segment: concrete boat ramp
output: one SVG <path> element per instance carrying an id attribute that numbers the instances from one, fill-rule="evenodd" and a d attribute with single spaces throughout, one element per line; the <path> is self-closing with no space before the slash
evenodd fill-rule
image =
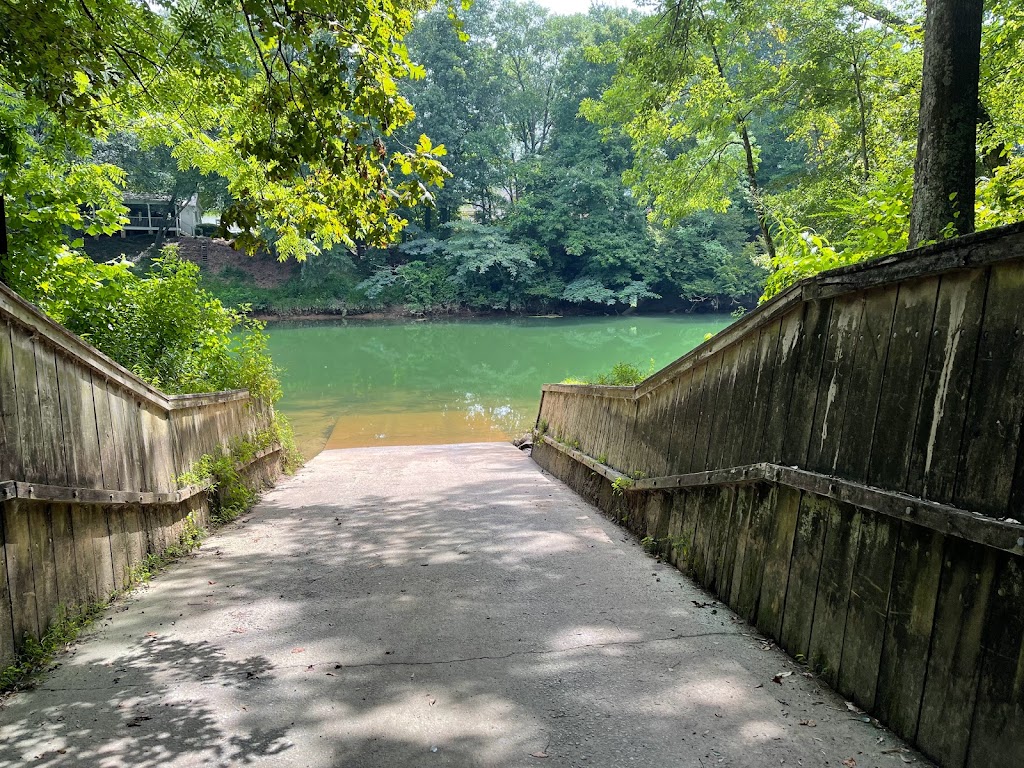
<path id="1" fill-rule="evenodd" d="M 645 554 L 639 543 L 508 444 L 327 450 L 268 494 L 256 509 L 112 609 L 29 691 L 7 698 L 0 710 L 0 766 L 344 766 L 348 768 L 586 766 L 591 767 L 842 766 L 862 768 L 929 764 L 869 718 L 858 713 L 678 571 Z"/>

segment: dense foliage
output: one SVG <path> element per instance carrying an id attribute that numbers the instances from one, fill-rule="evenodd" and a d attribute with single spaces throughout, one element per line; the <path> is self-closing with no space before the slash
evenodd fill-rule
<path id="1" fill-rule="evenodd" d="M 924 4 L 915 0 L 895 0 L 883 3 L 831 0 L 668 0 L 619 44 L 601 49 L 601 59 L 617 64 L 615 79 L 599 100 L 585 102 L 583 111 L 612 137 L 628 136 L 635 156 L 625 178 L 657 218 L 669 224 L 697 210 L 722 212 L 744 203 L 753 208 L 760 222 L 760 256 L 771 272 L 765 295 L 772 295 L 805 274 L 906 248 L 920 97 Z M 979 107 L 978 224 L 982 227 L 1019 220 L 1024 212 L 1019 192 L 1024 126 L 1019 101 L 1024 18 L 1018 3 L 986 3 Z"/>
<path id="2" fill-rule="evenodd" d="M 423 75 L 400 41 L 431 0 L 381 0 L 370 5 L 354 0 L 305 0 L 302 4 L 216 0 L 162 0 L 146 4 L 131 0 L 83 0 L 71 4 L 14 0 L 0 4 L 0 187 L 6 203 L 10 249 L 0 278 L 34 300 L 41 267 L 79 246 L 64 227 L 91 234 L 114 232 L 122 222 L 121 191 L 128 171 L 136 191 L 176 194 L 203 176 L 221 179 L 222 224 L 238 229 L 237 242 L 248 249 L 269 241 L 282 256 L 302 258 L 338 244 L 383 244 L 395 238 L 405 222 L 397 210 L 427 201 L 444 176 L 440 149 L 424 136 L 398 143 L 394 133 L 413 118 L 412 106 L 398 91 L 398 79 Z M 166 173 L 146 173 L 151 162 Z"/>
<path id="3" fill-rule="evenodd" d="M 619 311 L 638 306 L 646 309 L 723 310 L 752 305 L 763 290 L 766 271 L 750 260 L 757 223 L 748 206 L 717 217 L 700 213 L 667 227 L 649 220 L 622 179 L 634 157 L 628 141 L 604 141 L 598 128 L 578 115 L 582 100 L 599 97 L 611 82 L 615 65 L 592 60 L 591 51 L 623 41 L 641 17 L 635 12 L 596 8 L 586 15 L 555 16 L 536 5 L 515 0 L 477 0 L 455 27 L 442 9 L 422 14 L 406 40 L 411 58 L 423 66 L 425 77 L 403 83 L 403 92 L 416 109 L 416 118 L 396 135 L 409 142 L 424 133 L 446 148 L 445 163 L 451 176 L 435 197 L 435 206 L 403 211 L 411 223 L 401 243 L 389 248 L 336 249 L 305 266 L 301 279 L 274 291 L 250 290 L 232 280 L 210 284 L 225 300 L 249 301 L 268 310 L 360 310 L 399 305 L 413 312 L 490 311 Z"/>
<path id="4" fill-rule="evenodd" d="M 278 288 L 255 288 L 239 275 L 207 276 L 205 284 L 226 302 L 274 310 L 362 310 L 400 305 L 413 312 L 715 309 L 750 306 L 807 274 L 906 248 L 920 96 L 924 4 L 919 0 L 661 0 L 645 14 L 595 5 L 587 15 L 555 16 L 527 0 L 478 0 L 467 9 L 431 8 L 432 0 L 384 0 L 371 6 L 346 0 L 310 0 L 297 6 L 272 2 L 88 0 L 64 7 L 15 2 L 0 5 L 4 44 L 0 61 L 0 163 L 12 243 L 5 278 L 34 301 L 51 265 L 77 252 L 76 234 L 114 232 L 121 223 L 123 186 L 176 200 L 195 191 L 244 249 L 266 244 L 282 258 L 307 256 L 299 277 Z M 977 221 L 980 228 L 1015 221 L 1024 209 L 1024 115 L 1019 100 L 1024 21 L 1018 2 L 987 2 L 980 92 Z"/>
<path id="5" fill-rule="evenodd" d="M 178 258 L 175 245 L 167 246 L 145 276 L 137 276 L 126 261 L 98 264 L 80 256 L 62 256 L 47 269 L 40 285 L 40 306 L 52 317 L 133 372 L 168 393 L 190 393 L 246 388 L 256 397 L 272 402 L 281 396 L 276 373 L 267 351 L 262 325 L 225 306 L 199 287 L 199 267 Z"/>

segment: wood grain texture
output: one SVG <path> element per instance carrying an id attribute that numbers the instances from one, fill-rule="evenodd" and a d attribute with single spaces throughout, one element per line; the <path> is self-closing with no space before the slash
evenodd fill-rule
<path id="1" fill-rule="evenodd" d="M 916 735 L 930 647 L 942 564 L 944 537 L 940 534 L 909 523 L 902 523 L 890 593 L 878 682 L 877 711 L 880 717 L 900 735 L 912 739 Z"/>
<path id="2" fill-rule="evenodd" d="M 818 401 L 819 385 L 831 321 L 832 301 L 811 301 L 806 305 L 801 338 L 794 369 L 794 378 L 787 418 L 781 463 L 804 467 L 807 463 L 807 458 Z"/>
<path id="3" fill-rule="evenodd" d="M 837 684 L 847 626 L 848 608 L 858 550 L 862 511 L 853 506 L 832 501 L 828 506 L 828 519 L 822 554 L 817 597 L 815 601 L 807 659 L 812 670 L 835 688 Z"/>
<path id="4" fill-rule="evenodd" d="M 938 277 L 905 283 L 899 287 L 885 367 L 883 371 L 875 427 L 869 449 L 868 483 L 879 487 L 900 490 L 904 488 L 910 464 L 919 403 L 935 313 L 939 284 Z"/>
<path id="5" fill-rule="evenodd" d="M 20 428 L 18 414 L 14 356 L 11 344 L 11 325 L 0 321 L 0 478 L 5 479 L 23 477 L 23 471 L 20 444 Z"/>
<path id="6" fill-rule="evenodd" d="M 866 516 L 861 521 L 857 555 L 849 600 L 843 651 L 837 683 L 839 691 L 863 708 L 870 710 L 875 706 L 878 675 L 900 527 L 900 523 L 878 516 Z"/>
<path id="7" fill-rule="evenodd" d="M 828 528 L 830 500 L 805 492 L 801 498 L 788 577 L 784 614 L 779 639 L 783 648 L 794 657 L 807 659 L 823 560 L 824 542 Z"/>
<path id="8" fill-rule="evenodd" d="M 1024 415 L 1024 318 L 1024 270 L 1014 263 L 994 266 L 991 271 L 967 411 L 967 433 L 960 453 L 954 502 L 967 508 L 995 516 L 1007 515 L 1021 439 L 1021 420 Z"/>
<path id="9" fill-rule="evenodd" d="M 14 507 L 12 502 L 0 503 L 0 669 L 4 669 L 14 662 L 16 654 L 16 638 L 12 613 L 13 597 L 8 579 L 8 566 L 6 552 L 5 519 L 8 508 Z M 0 325 L 0 339 L 2 339 L 3 325 Z"/>

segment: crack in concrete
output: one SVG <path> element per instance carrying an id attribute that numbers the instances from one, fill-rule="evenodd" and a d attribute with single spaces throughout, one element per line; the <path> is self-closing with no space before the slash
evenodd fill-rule
<path id="1" fill-rule="evenodd" d="M 340 670 L 395 666 L 430 666 L 444 664 L 466 663 L 477 661 L 504 660 L 520 656 L 561 654 L 588 648 L 606 648 L 622 646 L 637 646 L 660 642 L 720 636 L 731 637 L 741 637 L 745 636 L 735 632 L 709 632 L 684 635 L 677 634 L 669 636 L 642 640 L 583 644 L 568 648 L 544 650 L 514 651 L 505 655 L 470 657 L 444 660 L 422 661 L 396 661 L 372 662 L 357 664 L 341 664 Z M 308 665 L 288 665 L 277 669 L 293 669 Z M 339 663 L 334 661 L 316 662 L 312 665 Z"/>
<path id="2" fill-rule="evenodd" d="M 343 671 L 355 669 L 409 666 L 434 666 L 446 664 L 457 664 L 481 661 L 498 661 L 524 656 L 530 656 L 562 654 L 584 649 L 595 649 L 628 646 L 639 646 L 662 642 L 713 637 L 750 638 L 749 635 L 733 631 L 716 631 L 703 633 L 685 634 L 674 634 L 669 636 L 628 641 L 618 641 L 602 643 L 588 643 L 561 649 L 514 651 L 503 655 L 468 657 L 420 661 L 388 661 L 353 664 L 344 664 L 335 660 L 317 661 L 307 664 L 282 665 L 273 667 L 268 673 L 285 670 L 306 669 L 313 667 L 335 665 L 334 670 Z M 39 687 L 35 690 L 51 692 L 95 691 L 137 687 L 144 685 L 153 685 L 152 680 L 143 682 L 124 682 L 113 685 L 89 687 Z M 213 681 L 212 676 L 192 681 L 201 685 Z M 255 681 L 260 680 L 260 676 L 249 677 L 245 676 L 244 680 Z"/>

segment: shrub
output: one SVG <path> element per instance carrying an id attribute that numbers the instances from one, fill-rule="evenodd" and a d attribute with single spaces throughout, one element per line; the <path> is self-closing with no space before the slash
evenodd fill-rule
<path id="1" fill-rule="evenodd" d="M 65 255 L 49 265 L 39 285 L 39 304 L 47 314 L 148 382 L 170 394 L 204 392 L 246 388 L 255 397 L 271 404 L 281 396 L 277 372 L 267 352 L 267 340 L 260 322 L 246 319 L 241 311 L 229 309 L 199 286 L 200 267 L 179 258 L 176 245 L 167 245 L 144 276 L 136 276 L 127 260 L 97 264 L 80 255 Z"/>

